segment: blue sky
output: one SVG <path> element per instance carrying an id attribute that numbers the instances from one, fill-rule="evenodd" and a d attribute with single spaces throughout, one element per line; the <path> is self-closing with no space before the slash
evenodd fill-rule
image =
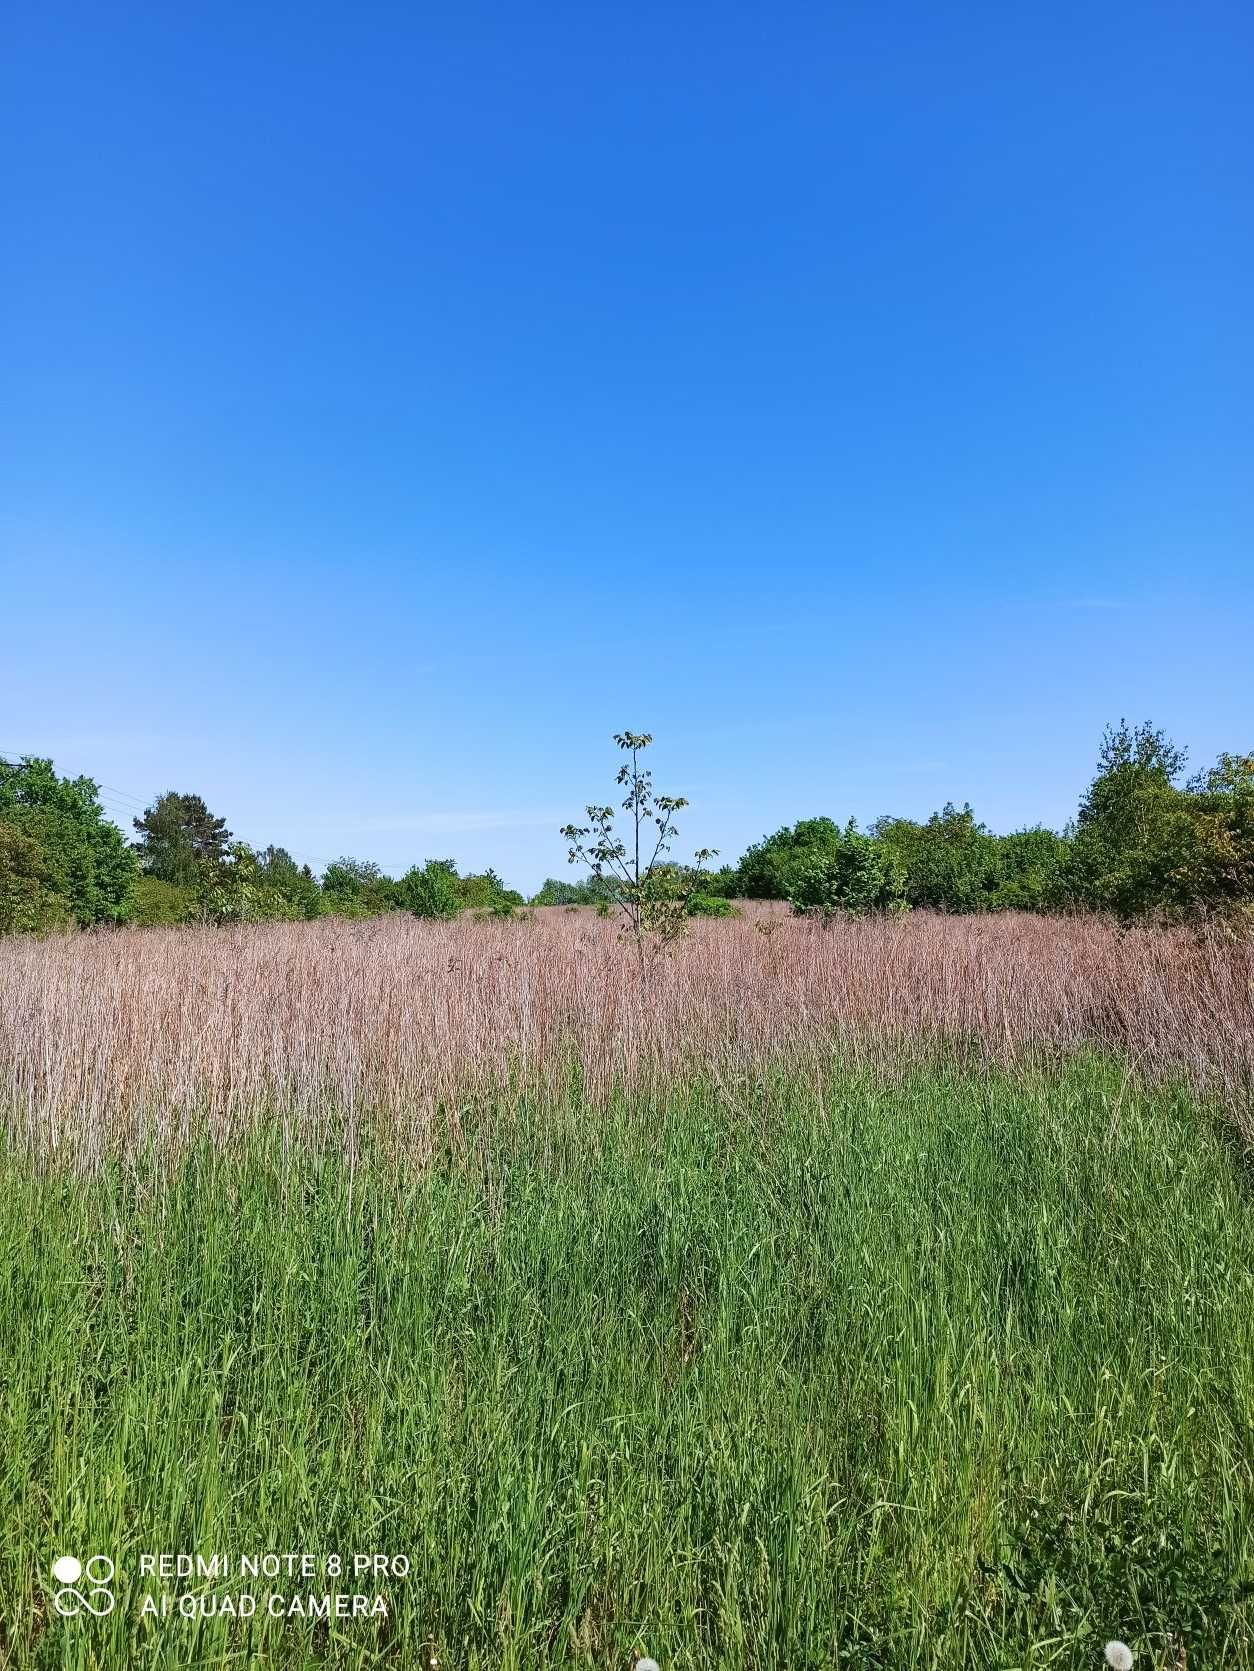
<path id="1" fill-rule="evenodd" d="M 316 863 L 349 851 L 391 867 L 444 854 L 528 888 L 567 869 L 557 825 L 609 790 L 616 728 L 652 730 L 658 786 L 691 797 L 684 836 L 734 857 L 760 833 L 803 815 L 919 814 L 967 798 L 995 829 L 1071 816 L 1107 720 L 1150 716 L 1202 759 L 1253 743 L 1254 125 L 1249 99 L 1254 17 L 1238 4 L 980 5 L 81 5 L 17 0 L 0 73 L 6 255 L 0 274 L 5 399 L 0 414 L 0 743 L 99 777 L 120 816 L 165 787 L 198 791 L 249 841 L 279 840 Z"/>

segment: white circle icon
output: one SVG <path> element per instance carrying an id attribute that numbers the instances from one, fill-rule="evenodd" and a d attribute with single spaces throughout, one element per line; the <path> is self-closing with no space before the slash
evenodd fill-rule
<path id="1" fill-rule="evenodd" d="M 64 1617 L 71 1618 L 84 1611 L 99 1618 L 112 1611 L 116 1598 L 109 1588 L 115 1573 L 115 1564 L 111 1557 L 99 1554 L 88 1557 L 85 1563 L 70 1555 L 58 1557 L 52 1565 L 52 1576 L 62 1587 L 52 1595 L 55 1610 Z M 84 1576 L 89 1587 L 85 1593 L 73 1587 Z"/>

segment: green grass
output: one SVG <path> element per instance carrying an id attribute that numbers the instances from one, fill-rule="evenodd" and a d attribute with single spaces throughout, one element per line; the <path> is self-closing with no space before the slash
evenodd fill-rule
<path id="1" fill-rule="evenodd" d="M 374 1156 L 195 1152 L 174 1169 L 80 1179 L 0 1161 L 0 1385 L 4 1447 L 0 1491 L 0 1663 L 28 1667 L 427 1665 L 432 1651 L 441 1668 L 630 1666 L 636 1653 L 679 1667 L 1095 1666 L 1108 1636 L 1132 1642 L 1139 1664 L 1248 1664 L 1254 1434 L 1254 1209 L 1236 1146 L 1184 1093 L 1137 1090 L 1113 1064 L 1088 1061 L 1051 1074 L 1001 1076 L 939 1065 L 894 1083 L 851 1072 L 824 1099 L 787 1081 L 678 1090 L 667 1107 L 488 1109 L 423 1172 Z M 267 1552 L 408 1554 L 410 1576 L 381 1584 L 393 1611 L 387 1621 L 141 1621 L 140 1551 Z M 51 1610 L 51 1559 L 104 1551 L 119 1563 L 118 1606 L 106 1619 L 62 1619 Z M 323 1592 L 316 1582 L 169 1583 L 168 1593 Z"/>

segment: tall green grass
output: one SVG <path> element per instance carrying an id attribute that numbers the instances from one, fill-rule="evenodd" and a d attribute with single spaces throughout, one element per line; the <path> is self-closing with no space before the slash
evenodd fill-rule
<path id="1" fill-rule="evenodd" d="M 258 1141 L 242 1152 L 194 1149 L 176 1163 L 73 1177 L 13 1156 L 0 1164 L 1 1661 L 19 1667 L 629 1667 L 640 1653 L 677 1667 L 1098 1666 L 1107 1637 L 1131 1641 L 1142 1665 L 1243 1666 L 1250 1650 L 1254 1403 L 1254 1211 L 1237 1149 L 1185 1093 L 1136 1088 L 1114 1064 L 1092 1059 L 1049 1073 L 992 1074 L 941 1064 L 896 1080 L 852 1070 L 821 1095 L 786 1080 L 678 1087 L 663 1105 L 512 1105 L 464 1117 L 462 1141 L 419 1170 L 369 1147 L 351 1161 Z M 338 1586 L 387 1593 L 387 1620 L 140 1620 L 140 1551 L 250 1552 L 405 1553 L 408 1578 Z M 62 1619 L 51 1608 L 53 1556 L 102 1552 L 118 1561 L 117 1607 L 106 1619 Z M 324 1591 L 318 1582 L 168 1583 L 166 1591 Z"/>

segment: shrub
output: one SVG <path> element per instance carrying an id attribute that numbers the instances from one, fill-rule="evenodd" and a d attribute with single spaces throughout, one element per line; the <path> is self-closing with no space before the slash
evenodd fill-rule
<path id="1" fill-rule="evenodd" d="M 515 890 L 507 889 L 494 869 L 490 868 L 483 873 L 467 875 L 463 877 L 455 877 L 457 892 L 462 905 L 467 908 L 495 911 L 502 905 L 521 906 L 524 902 L 523 895 Z"/>
<path id="2" fill-rule="evenodd" d="M 259 855 L 247 844 L 238 842 L 230 844 L 225 859 L 212 873 L 207 873 L 196 891 L 199 916 L 211 922 L 295 921 L 320 914 L 320 900 L 311 876 L 308 883 L 314 890 L 314 897 L 298 884 L 303 880 L 287 854 L 278 849 L 267 849 L 266 855 Z"/>
<path id="3" fill-rule="evenodd" d="M 267 893 L 277 896 L 286 908 L 281 914 L 290 920 L 312 920 L 324 914 L 323 894 L 308 864 L 299 867 L 287 850 L 272 845 L 263 850 L 257 859 L 258 883 Z"/>
<path id="4" fill-rule="evenodd" d="M 449 920 L 457 916 L 463 905 L 455 870 L 450 861 L 430 860 L 422 867 L 413 866 L 395 887 L 399 904 L 418 918 L 441 920 Z"/>
<path id="5" fill-rule="evenodd" d="M 129 921 L 136 926 L 176 925 L 195 921 L 197 917 L 197 894 L 195 888 L 180 886 L 151 875 L 142 875 L 139 880 Z"/>
<path id="6" fill-rule="evenodd" d="M 1254 759 L 1226 753 L 1213 769 L 1194 778 L 1183 791 L 1173 781 L 1184 765 L 1184 754 L 1147 723 L 1131 728 L 1123 723 L 1103 736 L 1098 772 L 1082 804 L 1066 882 L 1076 902 L 1129 919 L 1154 916 L 1182 920 L 1229 920 L 1239 926 L 1254 895 Z"/>
<path id="7" fill-rule="evenodd" d="M 604 880 L 591 875 L 580 882 L 571 882 L 548 877 L 539 891 L 533 895 L 529 903 L 536 906 L 559 905 L 573 907 L 596 904 L 601 900 L 611 898 L 611 890 Z"/>
<path id="8" fill-rule="evenodd" d="M 323 909 L 329 914 L 351 918 L 365 918 L 381 915 L 399 907 L 398 884 L 385 874 L 376 862 L 344 856 L 329 866 L 322 878 Z"/>
<path id="9" fill-rule="evenodd" d="M 687 903 L 687 914 L 692 917 L 726 918 L 740 915 L 730 898 L 703 893 L 692 894 Z"/>
<path id="10" fill-rule="evenodd" d="M 0 817 L 0 933 L 41 933 L 72 926 L 72 917 L 65 901 L 54 888 L 52 873 L 41 845 L 11 819 Z"/>
<path id="11" fill-rule="evenodd" d="M 743 856 L 732 880 L 725 881 L 721 888 L 747 899 L 788 899 L 804 874 L 838 849 L 842 838 L 841 828 L 828 816 L 799 820 L 793 827 L 784 827 L 750 847 Z"/>
<path id="12" fill-rule="evenodd" d="M 1040 826 L 996 838 L 999 881 L 987 901 L 989 909 L 1013 909 L 1040 913 L 1057 909 L 1064 901 L 1064 879 L 1071 845 L 1067 838 Z"/>
<path id="13" fill-rule="evenodd" d="M 959 809 L 949 802 L 923 824 L 904 818 L 880 818 L 873 827 L 873 832 L 895 856 L 904 877 L 904 897 L 911 906 L 951 912 L 968 912 L 986 909 L 1000 879 L 998 841 L 976 817 L 968 804 Z"/>
<path id="14" fill-rule="evenodd" d="M 137 860 L 119 829 L 105 818 L 95 781 L 82 776 L 74 780 L 57 776 L 50 760 L 26 756 L 18 764 L 0 760 L 0 816 L 40 849 L 41 887 L 55 894 L 61 902 L 61 911 L 82 926 L 127 919 L 139 873 Z M 27 863 L 13 858 L 10 863 Z"/>
<path id="15" fill-rule="evenodd" d="M 506 897 L 487 907 L 474 910 L 472 919 L 478 922 L 507 921 L 518 923 L 529 923 L 535 920 L 532 912 L 515 904 L 513 900 Z"/>
<path id="16" fill-rule="evenodd" d="M 858 831 L 852 818 L 834 845 L 799 862 L 793 869 L 789 899 L 795 914 L 841 915 L 863 915 L 870 912 L 905 908 L 903 868 L 890 847 Z"/>

